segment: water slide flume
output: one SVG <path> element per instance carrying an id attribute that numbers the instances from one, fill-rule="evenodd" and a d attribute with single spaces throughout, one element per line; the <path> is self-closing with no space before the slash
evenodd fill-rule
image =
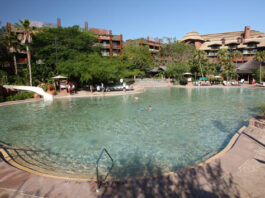
<path id="1" fill-rule="evenodd" d="M 36 93 L 40 95 L 44 98 L 45 101 L 51 101 L 53 100 L 53 96 L 50 94 L 46 93 L 43 89 L 39 87 L 29 86 L 24 86 L 8 85 L 3 85 L 3 87 L 10 89 L 14 89 L 27 91 L 31 91 Z"/>

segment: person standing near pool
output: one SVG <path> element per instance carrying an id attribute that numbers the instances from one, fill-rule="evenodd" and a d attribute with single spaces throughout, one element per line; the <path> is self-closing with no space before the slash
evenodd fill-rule
<path id="1" fill-rule="evenodd" d="M 76 92 L 75 91 L 75 85 L 73 84 L 71 88 L 72 93 Z"/>
<path id="2" fill-rule="evenodd" d="M 71 87 L 70 82 L 67 87 L 69 95 L 70 93 L 71 95 Z"/>

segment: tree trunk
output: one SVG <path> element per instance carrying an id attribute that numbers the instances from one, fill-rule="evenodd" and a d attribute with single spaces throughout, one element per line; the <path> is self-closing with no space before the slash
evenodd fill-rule
<path id="1" fill-rule="evenodd" d="M 199 60 L 199 63 L 201 71 L 202 76 L 204 79 L 204 76 L 202 70 L 201 62 Z"/>
<path id="2" fill-rule="evenodd" d="M 17 65 L 16 56 L 17 55 L 13 54 L 13 58 L 14 64 L 15 74 L 17 75 L 18 74 Z"/>
<path id="3" fill-rule="evenodd" d="M 259 82 L 261 85 L 261 64 L 260 62 L 259 69 Z"/>
<path id="4" fill-rule="evenodd" d="M 27 55 L 27 59 L 29 71 L 30 82 L 30 86 L 32 86 L 32 80 L 31 65 L 31 60 L 29 47 L 30 46 L 26 45 Z"/>

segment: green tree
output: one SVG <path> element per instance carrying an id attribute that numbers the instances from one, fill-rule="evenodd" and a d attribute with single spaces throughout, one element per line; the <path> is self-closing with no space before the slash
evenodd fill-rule
<path id="1" fill-rule="evenodd" d="M 260 51 L 256 53 L 254 59 L 260 63 L 259 79 L 260 84 L 262 81 L 262 62 L 264 62 L 265 60 L 265 50 L 261 51 Z"/>
<path id="2" fill-rule="evenodd" d="M 181 62 L 175 63 L 177 62 L 171 62 L 171 63 L 167 65 L 166 74 L 169 77 L 174 78 L 178 80 L 181 80 L 183 77 L 183 73 L 190 72 L 190 66 L 188 62 Z"/>
<path id="3" fill-rule="evenodd" d="M 205 51 L 199 50 L 195 50 L 192 57 L 192 62 L 193 66 L 197 67 L 198 64 L 200 71 L 200 72 L 202 76 L 203 77 L 204 77 L 203 70 L 203 66 L 201 65 L 205 65 L 208 64 L 209 58 L 208 60 L 207 55 Z"/>
<path id="4" fill-rule="evenodd" d="M 79 81 L 78 77 L 81 77 L 79 72 L 74 68 L 68 64 L 73 64 L 73 66 L 82 65 L 86 64 L 82 59 L 83 57 L 87 57 L 87 55 L 94 52 L 99 54 L 99 48 L 95 44 L 97 40 L 96 36 L 91 32 L 86 32 L 82 31 L 77 25 L 72 27 L 62 28 L 46 28 L 39 31 L 33 37 L 33 41 L 31 46 L 33 53 L 33 58 L 34 62 L 38 62 L 43 63 L 38 65 L 35 64 L 35 68 L 38 68 L 35 77 L 35 81 L 47 81 L 54 75 L 58 74 L 63 71 L 70 77 L 75 78 L 73 79 Z M 84 82 L 88 79 L 84 76 L 89 74 L 83 74 L 81 82 Z M 87 58 L 83 59 L 87 61 Z"/>
<path id="5" fill-rule="evenodd" d="M 242 58 L 243 55 L 242 52 L 238 51 L 233 51 L 231 54 L 231 58 L 233 59 L 237 59 Z M 236 63 L 237 65 L 237 60 Z"/>
<path id="6" fill-rule="evenodd" d="M 237 59 L 244 57 L 243 56 L 242 52 L 238 51 L 233 51 L 231 54 L 231 58 L 234 59 L 236 59 L 236 66 L 237 64 Z"/>
<path id="7" fill-rule="evenodd" d="M 168 64 L 169 64 L 172 62 L 186 62 L 190 60 L 195 49 L 195 47 L 191 45 L 187 45 L 183 42 L 180 42 L 174 39 L 167 38 L 168 42 L 168 43 L 162 45 L 160 53 L 160 59 L 164 61 Z"/>
<path id="8" fill-rule="evenodd" d="M 126 77 L 139 76 L 147 76 L 150 71 L 153 67 L 154 65 L 154 61 L 151 53 L 148 46 L 144 46 L 142 47 L 137 44 L 133 43 L 131 43 L 124 48 L 122 56 L 121 55 L 122 63 L 123 67 L 127 70 L 122 74 Z"/>
<path id="9" fill-rule="evenodd" d="M 20 20 L 20 21 L 23 31 L 22 45 L 23 43 L 26 47 L 27 56 L 27 60 L 29 72 L 30 86 L 32 86 L 32 78 L 31 61 L 31 55 L 30 51 L 29 46 L 32 40 L 32 36 L 33 30 L 30 26 L 30 21 L 28 20 Z"/>
<path id="10" fill-rule="evenodd" d="M 98 84 L 102 82 L 104 83 L 117 82 L 121 77 L 122 69 L 120 59 L 119 57 L 103 57 L 98 53 L 91 53 L 87 54 L 83 53 L 83 54 L 76 55 L 73 59 L 69 59 L 63 62 L 61 61 L 58 65 L 58 70 L 64 74 L 77 81 L 80 81 L 80 83 L 85 83 Z"/>
<path id="11" fill-rule="evenodd" d="M 17 37 L 17 34 L 14 32 L 10 32 L 9 34 L 5 34 L 5 44 L 9 52 L 10 53 L 11 53 L 13 58 L 14 70 L 16 75 L 18 74 L 17 65 L 17 61 L 16 56 L 18 52 L 18 50 L 20 46 L 20 42 Z"/>
<path id="12" fill-rule="evenodd" d="M 226 74 L 227 80 L 229 80 L 229 76 L 231 76 L 231 78 L 234 74 L 235 76 L 235 67 L 232 61 L 228 51 L 227 49 L 220 49 L 217 54 L 217 56 L 219 59 L 219 63 L 221 68 L 223 69 L 223 73 Z"/>
<path id="13" fill-rule="evenodd" d="M 7 62 L 10 62 L 10 55 L 8 51 L 6 39 L 6 28 L 4 27 L 0 27 L 0 65 L 4 66 Z"/>
<path id="14" fill-rule="evenodd" d="M 203 72 L 207 75 L 205 76 L 214 75 L 218 74 L 218 72 L 220 69 L 219 64 L 215 62 L 211 62 L 207 64 L 203 67 Z"/>

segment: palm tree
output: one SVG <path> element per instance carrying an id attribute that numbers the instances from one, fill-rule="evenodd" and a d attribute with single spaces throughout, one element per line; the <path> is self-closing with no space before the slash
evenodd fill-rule
<path id="1" fill-rule="evenodd" d="M 202 76 L 203 77 L 204 77 L 202 69 L 202 62 L 203 62 L 207 59 L 207 55 L 206 55 L 205 51 L 199 50 L 195 50 L 193 56 L 193 58 L 197 61 L 198 61 L 200 68 Z"/>
<path id="2" fill-rule="evenodd" d="M 260 75 L 260 84 L 261 82 L 261 72 L 262 62 L 264 62 L 265 60 L 265 50 L 261 51 L 260 51 L 256 53 L 254 59 L 259 62 L 260 62 L 260 73 L 259 71 Z"/>
<path id="3" fill-rule="evenodd" d="M 32 86 L 32 80 L 31 63 L 31 58 L 29 46 L 29 43 L 31 43 L 32 39 L 31 35 L 33 32 L 32 28 L 30 26 L 30 21 L 28 20 L 20 20 L 20 22 L 22 26 L 23 30 L 23 34 L 22 43 L 25 44 L 27 53 L 27 59 L 29 71 L 30 82 L 30 86 Z"/>
<path id="4" fill-rule="evenodd" d="M 237 59 L 242 58 L 243 55 L 242 52 L 238 51 L 233 51 L 231 55 L 232 60 L 233 59 L 236 59 L 236 66 L 237 64 Z"/>
<path id="5" fill-rule="evenodd" d="M 242 52 L 238 51 L 233 51 L 231 55 L 232 60 L 233 59 L 236 59 L 242 58 L 243 54 L 242 56 Z M 237 60 L 236 60 L 236 64 L 237 64 Z"/>
<path id="6" fill-rule="evenodd" d="M 18 74 L 16 56 L 16 52 L 17 54 L 19 43 L 20 45 L 18 38 L 17 40 L 17 36 L 16 33 L 12 32 L 8 33 L 10 34 L 6 34 L 5 42 L 7 47 L 12 54 L 13 58 L 14 66 L 15 73 L 16 75 Z"/>
<path id="7" fill-rule="evenodd" d="M 221 67 L 223 67 L 223 69 L 226 73 L 227 77 L 227 80 L 229 80 L 229 72 L 231 68 L 231 59 L 230 61 L 229 53 L 227 49 L 220 49 L 217 53 L 217 57 L 218 57 L 220 61 L 219 62 Z"/>

